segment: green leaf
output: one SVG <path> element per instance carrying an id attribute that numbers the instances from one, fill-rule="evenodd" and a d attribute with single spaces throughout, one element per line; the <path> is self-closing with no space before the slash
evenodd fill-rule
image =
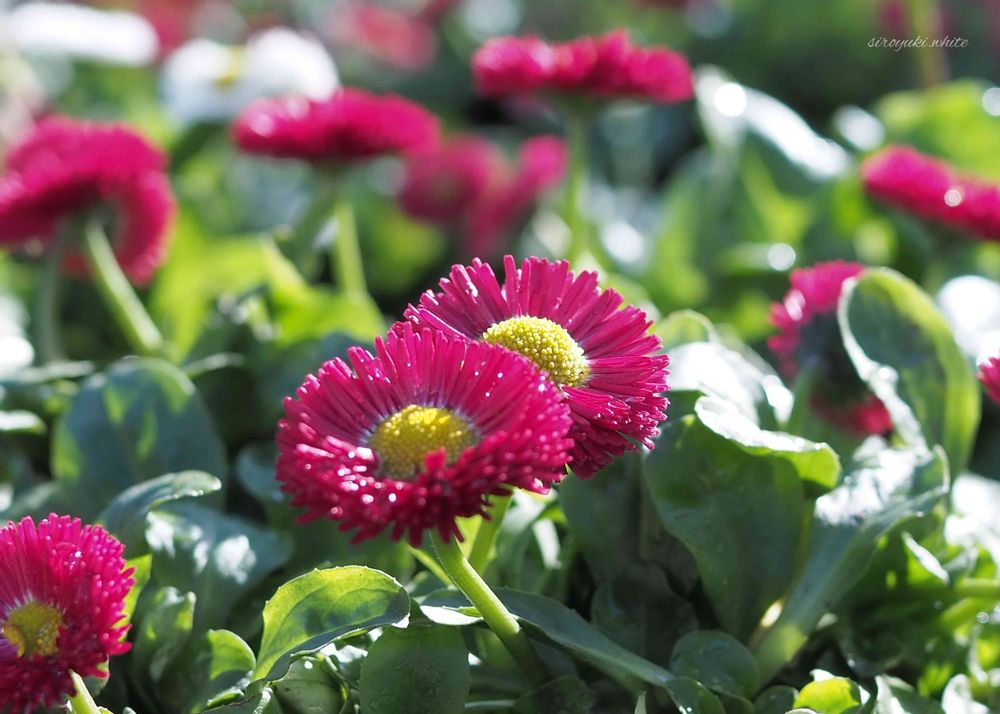
<path id="1" fill-rule="evenodd" d="M 426 626 L 411 626 L 406 629 L 386 628 L 369 650 L 369 654 L 362 664 L 359 691 L 362 711 L 377 712 L 381 714 L 409 714 L 420 712 L 439 714 L 462 713 L 470 686 L 468 652 L 461 631 L 455 628 L 438 625 Z"/>
<path id="2" fill-rule="evenodd" d="M 759 431 L 752 421 L 715 400 L 701 398 L 696 405 L 696 415 L 671 422 L 645 464 L 645 474 L 655 509 L 667 530 L 682 541 L 691 552 L 714 609 L 726 631 L 741 639 L 749 637 L 767 608 L 780 597 L 791 581 L 800 546 L 801 528 L 808 511 L 807 488 L 814 489 L 817 482 L 826 484 L 836 477 L 838 461 L 828 447 L 785 434 Z"/>
<path id="3" fill-rule="evenodd" d="M 287 670 L 292 657 L 301 652 L 314 651 L 340 638 L 402 621 L 408 616 L 410 601 L 406 591 L 392 578 L 382 572 L 359 566 L 349 566 L 309 572 L 282 585 L 265 605 L 263 634 L 254 679 L 274 680 L 281 677 Z"/>
<path id="4" fill-rule="evenodd" d="M 54 475 L 66 487 L 74 512 L 86 516 L 95 514 L 124 489 L 163 474 L 197 470 L 220 476 L 226 473 L 225 453 L 209 414 L 191 382 L 182 372 L 166 362 L 149 359 L 126 359 L 114 364 L 104 373 L 89 378 L 74 399 L 67 413 L 57 422 L 52 445 L 52 467 Z"/>
<path id="5" fill-rule="evenodd" d="M 350 705 L 346 685 L 331 671 L 324 657 L 315 658 L 307 656 L 293 661 L 286 675 L 270 685 L 283 709 L 300 714 L 326 714 L 332 712 L 338 712 Z M 353 708 L 348 710 L 353 713 Z"/>
<path id="6" fill-rule="evenodd" d="M 841 297 L 838 314 L 846 348 L 861 378 L 889 410 L 898 433 L 910 444 L 943 445 L 953 472 L 959 473 L 967 464 L 980 419 L 980 390 L 972 368 L 957 345 L 947 322 L 924 292 L 910 280 L 888 269 L 869 270 L 847 287 Z"/>
<path id="7" fill-rule="evenodd" d="M 187 471 L 181 473 L 167 474 L 133 486 L 120 493 L 101 513 L 97 520 L 110 532 L 125 545 L 126 552 L 133 555 L 146 549 L 145 538 L 146 522 L 149 512 L 170 501 L 191 497 L 195 497 L 218 491 L 223 487 L 216 477 L 200 471 Z"/>
<path id="8" fill-rule="evenodd" d="M 794 708 L 794 703 L 798 695 L 798 691 L 792 687 L 784 685 L 777 685 L 769 688 L 760 693 L 754 701 L 754 708 L 755 714 L 784 714 Z"/>
<path id="9" fill-rule="evenodd" d="M 811 633 L 819 621 L 862 576 L 880 538 L 899 523 L 927 512 L 948 490 L 948 476 L 945 457 L 939 448 L 931 453 L 909 450 L 881 449 L 864 459 L 846 474 L 841 485 L 816 501 L 813 523 L 802 567 L 787 595 L 780 615 L 757 648 L 756 655 L 763 682 L 767 681 L 792 658 Z"/>
<path id="10" fill-rule="evenodd" d="M 236 634 L 227 630 L 208 630 L 199 638 L 190 642 L 163 679 L 161 689 L 164 699 L 171 711 L 186 714 L 196 714 L 206 709 L 238 697 L 249 682 L 254 665 L 254 655 L 249 646 Z"/>
<path id="11" fill-rule="evenodd" d="M 862 696 L 860 687 L 854 682 L 848 679 L 839 677 L 835 677 L 813 682 L 804 687 L 795 701 L 794 706 L 798 708 L 808 708 L 820 714 L 853 714 L 859 712 L 862 706 Z"/>
<path id="12" fill-rule="evenodd" d="M 132 674 L 142 681 L 159 682 L 168 668 L 184 647 L 192 631 L 194 622 L 195 597 L 193 593 L 182 593 L 175 588 L 167 586 L 156 591 L 148 607 L 144 610 L 131 656 Z"/>
<path id="13" fill-rule="evenodd" d="M 580 658 L 588 662 L 633 691 L 641 691 L 643 682 L 657 686 L 664 687 L 675 678 L 672 673 L 619 646 L 587 622 L 577 613 L 561 603 L 540 595 L 497 587 L 496 593 L 511 612 L 520 620 L 546 638 L 555 642 Z M 455 621 L 440 617 L 433 609 L 440 608 L 457 610 L 472 617 L 478 615 L 463 594 L 451 590 L 432 593 L 420 603 L 429 606 L 423 613 L 440 624 L 453 625 Z"/>
<path id="14" fill-rule="evenodd" d="M 541 712 L 559 712 L 559 714 L 590 714 L 598 702 L 584 681 L 574 676 L 564 675 L 555 678 L 538 689 L 523 695 L 516 700 L 511 710 L 515 714 L 537 714 Z"/>
<path id="15" fill-rule="evenodd" d="M 34 434 L 44 434 L 46 430 L 46 424 L 40 417 L 32 412 L 24 410 L 16 410 L 6 411 L 0 410 L 0 434 L 17 434 L 21 433 Z M 0 396 L 2 396 L 2 391 L 0 391 Z"/>
<path id="16" fill-rule="evenodd" d="M 150 513 L 147 519 L 146 539 L 154 555 L 153 570 L 158 580 L 194 592 L 197 597 L 196 625 L 199 630 L 222 623 L 240 598 L 288 560 L 292 547 L 287 538 L 238 517 L 225 515 L 198 503 L 189 501 L 168 504 Z"/>
<path id="17" fill-rule="evenodd" d="M 886 676 L 880 676 L 876 678 L 877 688 L 877 700 L 873 710 L 874 714 L 945 714 L 945 710 L 937 703 L 921 696 L 907 684 L 895 678 Z M 951 711 L 962 711 L 956 708 Z"/>
<path id="18" fill-rule="evenodd" d="M 144 587 L 148 584 L 151 575 L 152 557 L 149 553 L 126 560 L 125 569 L 134 569 L 133 576 L 134 584 L 125 598 L 123 612 L 123 624 L 129 623 L 135 611 L 139 597 Z"/>
<path id="19" fill-rule="evenodd" d="M 687 676 L 698 681 L 714 691 L 738 697 L 752 697 L 759 689 L 759 673 L 752 654 L 737 640 L 726 633 L 710 631 L 696 631 L 683 636 L 675 646 L 670 662 L 671 670 L 679 676 Z"/>
<path id="20" fill-rule="evenodd" d="M 276 699 L 274 692 L 269 687 L 264 689 L 240 701 L 211 709 L 212 713 L 237 714 L 284 714 Z"/>
<path id="21" fill-rule="evenodd" d="M 719 335 L 711 321 L 699 312 L 685 309 L 672 312 L 655 325 L 653 331 L 661 340 L 661 349 L 666 352 L 670 352 L 674 348 L 684 344 L 696 342 L 719 342 Z"/>

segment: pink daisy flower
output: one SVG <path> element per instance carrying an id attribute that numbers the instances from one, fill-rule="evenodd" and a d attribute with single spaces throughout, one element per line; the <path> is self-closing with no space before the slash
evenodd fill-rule
<path id="1" fill-rule="evenodd" d="M 978 377 L 985 388 L 990 398 L 999 405 L 1000 403 L 1000 355 L 989 359 L 980 365 Z"/>
<path id="2" fill-rule="evenodd" d="M 238 146 L 249 153 L 319 162 L 349 163 L 366 160 L 387 154 L 412 152 L 437 144 L 439 128 L 437 119 L 428 111 L 416 104 L 395 95 L 375 95 L 359 89 L 344 88 L 325 100 L 312 100 L 304 98 L 267 99 L 256 102 L 246 109 L 236 120 L 233 127 L 233 136 Z"/>
<path id="3" fill-rule="evenodd" d="M 121 267 L 133 282 L 143 284 L 149 281 L 165 255 L 174 209 L 174 202 L 165 172 L 165 156 L 144 138 L 125 126 L 94 124 L 61 117 L 42 120 L 21 143 L 13 147 L 7 157 L 5 174 L 0 180 L 0 245 L 27 246 L 33 239 L 50 246 L 65 221 L 105 206 L 111 210 L 113 230 L 109 236 Z M 71 253 L 66 265 L 78 274 L 86 270 L 81 256 Z"/>
<path id="4" fill-rule="evenodd" d="M 425 292 L 417 306 L 410 306 L 404 315 L 413 325 L 439 330 L 451 336 L 500 345 L 532 359 L 559 386 L 568 404 L 574 422 L 570 435 L 573 440 L 572 467 L 577 476 L 589 477 L 626 451 L 635 449 L 637 442 L 651 448 L 668 403 L 661 394 L 666 390 L 668 356 L 659 354 L 660 339 L 647 333 L 651 323 L 643 311 L 633 306 L 622 307 L 622 296 L 613 290 L 599 290 L 596 272 L 571 273 L 566 261 L 554 263 L 538 258 L 525 259 L 519 269 L 511 256 L 504 257 L 505 279 L 502 286 L 490 266 L 476 259 L 471 266 L 454 266 L 448 277 L 440 281 L 441 293 Z M 504 389 L 509 396 L 520 392 Z"/>
<path id="5" fill-rule="evenodd" d="M 108 658 L 129 651 L 130 645 L 123 640 L 129 626 L 120 624 L 124 616 L 124 599 L 133 586 L 132 570 L 125 570 L 122 545 L 99 526 L 83 525 L 78 519 L 52 514 L 36 525 L 30 517 L 0 529 L 0 681 L 0 699 L 10 714 L 26 714 L 40 707 L 57 707 L 74 693 L 71 671 L 83 677 L 107 677 L 100 668 Z"/>
<path id="6" fill-rule="evenodd" d="M 948 164 L 907 147 L 890 147 L 866 159 L 860 168 L 866 191 L 876 198 L 919 216 L 963 229 L 990 240 L 1000 240 L 1000 186 L 959 173 Z"/>
<path id="7" fill-rule="evenodd" d="M 421 16 L 409 14 L 389 7 L 379 5 L 348 3 L 332 16 L 331 23 L 337 41 L 385 64 L 403 71 L 418 71 L 433 62 L 437 49 L 434 31 Z"/>
<path id="8" fill-rule="evenodd" d="M 812 404 L 821 416 L 845 430 L 860 435 L 886 433 L 892 429 L 892 421 L 883 404 L 866 389 L 858 376 L 842 343 L 836 316 L 837 307 L 844 283 L 862 273 L 865 266 L 841 261 L 833 261 L 794 271 L 790 277 L 791 286 L 783 301 L 772 306 L 771 321 L 780 331 L 768 339 L 768 346 L 777 357 L 781 373 L 788 379 L 794 379 L 803 365 L 814 365 L 818 372 Z"/>
<path id="9" fill-rule="evenodd" d="M 470 205 L 487 191 L 491 184 L 507 171 L 502 153 L 489 141 L 472 135 L 455 138 L 440 145 L 414 154 L 406 163 L 402 186 L 398 196 L 401 207 L 410 217 L 432 223 L 445 224 L 459 220 Z"/>
<path id="10" fill-rule="evenodd" d="M 442 538 L 460 537 L 455 518 L 485 515 L 489 495 L 500 495 L 515 487 L 543 493 L 564 475 L 571 442 L 565 437 L 571 420 L 558 391 L 531 362 L 502 348 L 452 339 L 440 333 L 404 328 L 375 343 L 375 354 L 353 347 L 345 360 L 328 361 L 297 390 L 297 399 L 288 398 L 278 432 L 278 479 L 293 497 L 292 505 L 308 509 L 302 520 L 325 517 L 341 521 L 342 530 L 356 529 L 355 542 L 372 537 L 389 527 L 394 540 L 406 535 L 417 546 L 426 530 L 435 528 Z M 509 394 L 519 395 L 518 409 L 510 409 Z"/>
<path id="11" fill-rule="evenodd" d="M 602 36 L 582 37 L 568 43 L 549 43 L 538 38 L 509 36 L 491 39 L 478 50 L 473 59 L 473 72 L 478 90 L 486 96 L 503 96 L 541 92 L 576 93 L 605 98 L 628 98 L 664 103 L 676 102 L 690 99 L 693 94 L 691 70 L 684 56 L 664 48 L 642 48 L 632 44 L 627 31 L 619 30 Z"/>
<path id="12" fill-rule="evenodd" d="M 510 235 L 525 218 L 543 195 L 561 182 L 565 172 L 567 160 L 565 143 L 557 137 L 547 136 L 533 138 L 522 144 L 516 164 L 509 163 L 495 145 L 480 137 L 468 136 L 455 139 L 437 148 L 414 155 L 407 164 L 399 200 L 404 211 L 413 218 L 445 226 L 455 226 L 462 237 L 462 246 L 464 254 L 492 257 L 499 253 L 505 237 Z"/>

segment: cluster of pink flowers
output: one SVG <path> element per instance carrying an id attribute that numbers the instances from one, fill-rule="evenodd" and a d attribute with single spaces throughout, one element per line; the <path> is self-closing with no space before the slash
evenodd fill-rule
<path id="1" fill-rule="evenodd" d="M 417 153 L 408 161 L 399 200 L 407 214 L 417 219 L 440 225 L 457 227 L 463 238 L 462 247 L 467 256 L 495 257 L 503 246 L 503 240 L 529 212 L 543 194 L 558 184 L 564 176 L 567 161 L 565 144 L 556 137 L 538 137 L 526 141 L 520 149 L 516 164 L 510 165 L 494 144 L 479 137 L 461 136 L 432 149 Z"/>
<path id="2" fill-rule="evenodd" d="M 108 658 L 127 652 L 131 647 L 124 639 L 129 626 L 123 625 L 124 601 L 134 583 L 131 569 L 125 570 L 122 545 L 99 526 L 84 525 L 77 519 L 53 514 L 36 525 L 29 517 L 0 529 L 0 689 L 3 696 L 3 711 L 13 714 L 28 714 L 38 708 L 59 706 L 73 693 L 72 671 L 83 677 L 108 677 L 104 666 Z"/>
<path id="3" fill-rule="evenodd" d="M 837 307 L 844 284 L 864 271 L 864 265 L 839 261 L 833 261 L 794 271 L 790 277 L 791 287 L 782 301 L 772 307 L 771 320 L 780 331 L 768 339 L 768 346 L 777 357 L 780 371 L 787 379 L 794 379 L 804 367 L 813 370 L 816 378 L 812 401 L 817 412 L 831 422 L 848 431 L 858 434 L 884 434 L 892 429 L 892 421 L 884 405 L 866 389 L 857 375 L 842 343 L 836 315 Z"/>
<path id="4" fill-rule="evenodd" d="M 862 167 L 862 175 L 867 192 L 874 197 L 922 217 L 954 226 L 991 240 L 1000 240 L 1000 186 L 962 174 L 946 163 L 906 147 L 890 147 L 866 159 Z"/>
<path id="5" fill-rule="evenodd" d="M 520 266 L 508 255 L 502 284 L 488 265 L 455 266 L 437 294 L 429 291 L 377 345 L 375 355 L 354 348 L 347 361 L 331 360 L 285 403 L 286 418 L 280 423 L 278 477 L 297 505 L 308 508 L 306 518 L 327 517 L 340 521 L 344 529 L 357 529 L 356 539 L 369 538 L 389 527 L 393 539 L 405 535 L 416 545 L 426 530 L 436 529 L 443 538 L 459 535 L 454 518 L 481 515 L 488 497 L 514 487 L 543 492 L 561 479 L 567 464 L 581 477 L 588 477 L 638 443 L 650 447 L 666 412 L 667 356 L 658 354 L 660 339 L 648 333 L 650 321 L 637 307 L 622 307 L 622 297 L 613 290 L 599 290 L 595 273 L 572 274 L 567 265 L 529 257 Z M 510 395 L 517 394 L 518 409 L 510 409 Z"/>
<path id="6" fill-rule="evenodd" d="M 6 172 L 0 180 L 0 245 L 25 246 L 36 240 L 48 247 L 55 241 L 66 220 L 103 207 L 109 208 L 114 216 L 112 241 L 116 255 L 125 273 L 135 282 L 141 284 L 149 281 L 164 257 L 175 205 L 165 171 L 165 157 L 144 138 L 125 126 L 88 123 L 61 117 L 42 120 L 6 157 Z M 81 258 L 71 252 L 67 265 L 78 272 L 84 268 Z"/>
<path id="7" fill-rule="evenodd" d="M 658 102 L 676 102 L 691 98 L 693 91 L 691 71 L 685 56 L 663 48 L 642 48 L 632 44 L 626 31 L 622 30 L 596 37 L 583 37 L 567 43 L 550 43 L 536 37 L 503 37 L 490 40 L 473 57 L 474 76 L 478 90 L 488 96 L 501 96 L 541 92 L 580 93 L 600 98 L 630 98 Z"/>
<path id="8" fill-rule="evenodd" d="M 336 41 L 352 49 L 357 50 L 387 65 L 405 71 L 414 71 L 424 68 L 433 61 L 437 50 L 437 45 L 433 27 L 419 14 L 410 14 L 382 5 L 352 2 L 344 6 L 331 17 L 331 31 Z"/>

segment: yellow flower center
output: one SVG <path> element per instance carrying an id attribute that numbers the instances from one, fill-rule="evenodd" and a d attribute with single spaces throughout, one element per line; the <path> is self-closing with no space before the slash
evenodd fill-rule
<path id="1" fill-rule="evenodd" d="M 533 361 L 536 365 L 547 372 L 551 380 L 561 386 L 576 386 L 584 382 L 589 375 L 590 370 L 583 350 L 562 326 L 546 318 L 530 316 L 521 316 L 508 319 L 493 325 L 483 334 L 482 339 L 488 343 L 502 346 L 517 352 Z"/>
<path id="2" fill-rule="evenodd" d="M 56 654 L 58 636 L 63 623 L 59 610 L 48 604 L 32 601 L 12 610 L 2 628 L 3 636 L 16 648 L 18 657 L 41 655 L 48 657 Z"/>
<path id="3" fill-rule="evenodd" d="M 370 440 L 370 446 L 378 455 L 383 473 L 394 478 L 408 479 L 424 467 L 424 458 L 428 454 L 444 448 L 449 464 L 459 457 L 462 451 L 476 443 L 477 439 L 476 430 L 467 420 L 446 408 L 415 405 L 410 405 L 387 418 L 378 426 Z"/>

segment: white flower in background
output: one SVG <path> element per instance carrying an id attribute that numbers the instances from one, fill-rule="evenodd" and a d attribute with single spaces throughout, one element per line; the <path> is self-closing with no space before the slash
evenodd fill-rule
<path id="1" fill-rule="evenodd" d="M 151 24 L 141 16 L 126 11 L 105 11 L 84 6 L 59 3 L 31 2 L 15 6 L 7 15 L 5 24 L 9 39 L 14 46 L 26 55 L 39 57 L 90 61 L 99 63 L 132 66 L 145 66 L 155 61 L 159 47 L 157 36 Z"/>
<path id="2" fill-rule="evenodd" d="M 339 86 L 336 69 L 330 55 L 320 43 L 286 28 L 272 28 L 252 36 L 244 46 L 223 45 L 207 39 L 198 39 L 187 42 L 170 55 L 164 66 L 161 88 L 166 107 L 174 118 L 185 124 L 203 121 L 225 121 L 231 119 L 251 102 L 262 97 L 294 95 L 323 99 Z"/>

